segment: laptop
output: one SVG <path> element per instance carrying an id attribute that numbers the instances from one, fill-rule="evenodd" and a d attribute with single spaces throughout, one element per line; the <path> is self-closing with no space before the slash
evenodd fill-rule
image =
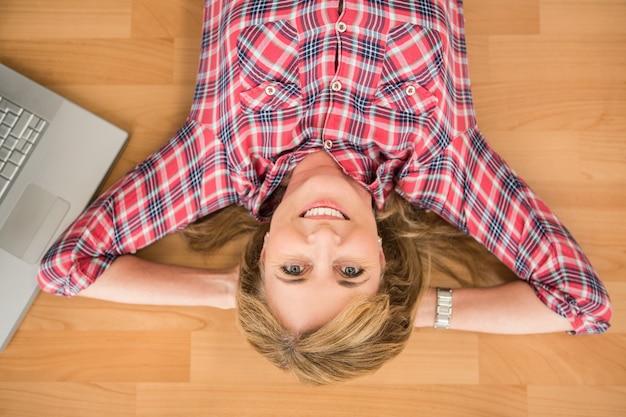
<path id="1" fill-rule="evenodd" d="M 59 234 L 77 217 L 90 201 L 124 147 L 128 137 L 126 132 L 0 63 L 0 352 L 4 349 L 39 291 L 37 280 L 38 265 L 45 251 Z"/>

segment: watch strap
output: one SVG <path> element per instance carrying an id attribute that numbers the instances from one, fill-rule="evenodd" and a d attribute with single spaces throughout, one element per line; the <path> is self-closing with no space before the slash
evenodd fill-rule
<path id="1" fill-rule="evenodd" d="M 434 328 L 439 329 L 450 329 L 450 324 L 452 312 L 452 289 L 446 288 L 436 288 L 436 310 Z"/>

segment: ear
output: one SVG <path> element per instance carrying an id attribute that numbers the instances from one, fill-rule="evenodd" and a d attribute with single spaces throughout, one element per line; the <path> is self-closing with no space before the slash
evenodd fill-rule
<path id="1" fill-rule="evenodd" d="M 263 247 L 259 257 L 259 264 L 264 265 L 265 261 L 265 247 Z"/>
<path id="2" fill-rule="evenodd" d="M 384 269 L 386 262 L 384 251 L 383 252 L 382 246 L 380 246 L 379 251 L 379 258 L 381 266 L 381 269 Z"/>
<path id="3" fill-rule="evenodd" d="M 265 261 L 265 256 L 266 246 L 269 235 L 267 232 L 264 237 L 264 240 L 261 252 L 259 258 L 259 263 L 262 265 L 264 265 Z"/>

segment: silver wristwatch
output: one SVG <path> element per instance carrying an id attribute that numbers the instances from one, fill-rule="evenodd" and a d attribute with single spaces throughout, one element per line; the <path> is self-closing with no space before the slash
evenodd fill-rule
<path id="1" fill-rule="evenodd" d="M 434 328 L 439 329 L 449 329 L 450 325 L 452 310 L 452 290 L 447 288 L 437 288 L 436 290 L 437 294 L 436 299 L 436 312 L 435 319 Z"/>

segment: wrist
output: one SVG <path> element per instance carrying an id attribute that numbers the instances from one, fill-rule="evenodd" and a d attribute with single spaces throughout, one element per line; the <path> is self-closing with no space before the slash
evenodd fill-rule
<path id="1" fill-rule="evenodd" d="M 238 278 L 227 272 L 222 274 L 214 272 L 204 278 L 204 305 L 221 309 L 232 309 L 236 307 L 235 296 Z"/>
<path id="2" fill-rule="evenodd" d="M 427 288 L 421 298 L 418 306 L 414 323 L 414 327 L 433 327 L 435 318 L 436 310 L 436 288 Z"/>
<path id="3" fill-rule="evenodd" d="M 226 284 L 217 282 L 213 282 L 208 288 L 203 304 L 208 307 L 212 307 L 220 309 L 231 309 L 235 307 L 235 298 Z"/>
<path id="4" fill-rule="evenodd" d="M 449 329 L 451 324 L 452 308 L 452 290 L 448 288 L 436 288 L 436 300 L 435 315 L 434 328 L 439 329 Z"/>

